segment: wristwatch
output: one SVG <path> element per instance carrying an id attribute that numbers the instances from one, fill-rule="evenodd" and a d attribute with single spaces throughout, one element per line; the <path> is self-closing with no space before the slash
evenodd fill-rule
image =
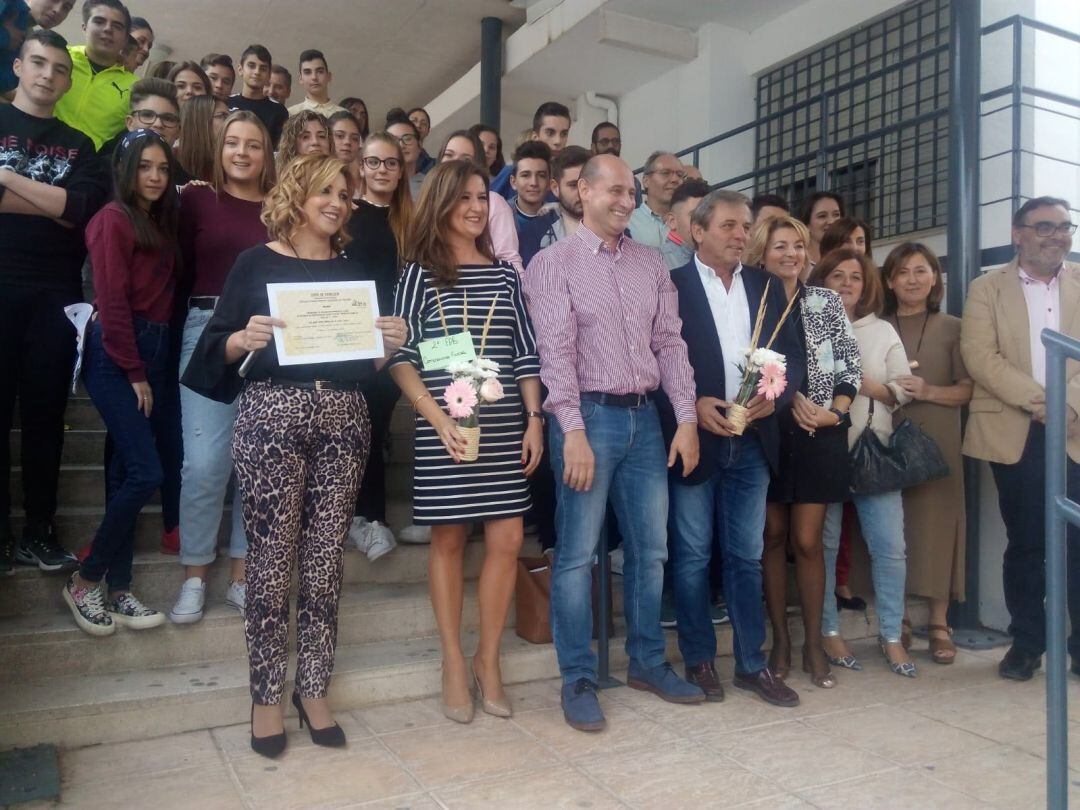
<path id="1" fill-rule="evenodd" d="M 850 414 L 842 411 L 834 407 L 827 409 L 838 417 L 837 427 L 844 425 L 850 426 L 851 423 Z"/>
<path id="2" fill-rule="evenodd" d="M 541 411 L 530 410 L 526 410 L 525 414 L 527 418 L 535 418 L 539 419 L 542 426 L 545 422 L 544 416 Z"/>

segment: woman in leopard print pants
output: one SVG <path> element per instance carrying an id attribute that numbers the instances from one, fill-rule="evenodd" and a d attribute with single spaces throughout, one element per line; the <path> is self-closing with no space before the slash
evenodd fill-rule
<path id="1" fill-rule="evenodd" d="M 289 591 L 295 560 L 299 569 L 296 689 L 291 700 L 318 745 L 343 746 L 346 738 L 330 713 L 327 694 L 334 663 L 344 543 L 368 453 L 371 427 L 362 390 L 384 360 L 352 360 L 281 366 L 271 342 L 275 329 L 288 329 L 287 323 L 269 317 L 268 283 L 353 281 L 366 279 L 365 267 L 340 256 L 352 197 L 351 178 L 342 160 L 313 154 L 291 161 L 265 202 L 262 217 L 274 242 L 241 252 L 184 375 L 183 384 L 216 399 L 234 399 L 242 384 L 232 447 L 245 528 L 249 539 L 245 623 L 252 699 L 252 748 L 266 756 L 277 756 L 285 747 L 282 706 L 288 658 Z M 385 355 L 393 353 L 407 337 L 404 320 L 384 317 L 374 321 L 383 335 Z M 246 354 L 249 359 L 245 381 L 236 372 Z"/>

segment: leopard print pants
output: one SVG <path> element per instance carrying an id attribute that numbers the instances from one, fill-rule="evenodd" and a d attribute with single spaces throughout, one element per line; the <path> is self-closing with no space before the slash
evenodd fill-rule
<path id="1" fill-rule="evenodd" d="M 271 705 L 282 702 L 288 657 L 289 596 L 294 560 L 298 560 L 299 584 L 297 603 L 297 689 L 302 698 L 325 698 L 334 664 L 339 596 L 342 582 L 344 545 L 369 449 L 370 423 L 365 398 L 357 391 L 320 391 L 252 382 L 247 384 L 240 398 L 232 448 L 249 547 L 246 564 L 245 634 L 249 658 L 251 695 L 256 704 Z"/>

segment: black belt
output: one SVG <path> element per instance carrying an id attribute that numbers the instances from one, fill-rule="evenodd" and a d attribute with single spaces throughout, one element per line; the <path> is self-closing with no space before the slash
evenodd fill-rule
<path id="1" fill-rule="evenodd" d="M 299 381 L 275 377 L 271 377 L 263 381 L 275 386 L 299 388 L 308 390 L 329 391 L 341 391 L 358 392 L 362 391 L 364 383 L 356 381 L 312 380 Z"/>
<path id="2" fill-rule="evenodd" d="M 641 408 L 653 399 L 653 392 L 648 392 L 644 394 L 614 394 L 599 392 L 581 392 L 580 399 L 597 403 L 602 405 L 629 408 Z"/>
<path id="3" fill-rule="evenodd" d="M 210 296 L 193 296 L 189 298 L 189 308 L 213 311 L 216 307 L 218 301 L 218 297 Z"/>

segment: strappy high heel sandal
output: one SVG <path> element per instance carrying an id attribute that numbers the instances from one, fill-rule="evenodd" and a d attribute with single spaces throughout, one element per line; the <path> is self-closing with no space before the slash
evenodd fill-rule
<path id="1" fill-rule="evenodd" d="M 957 652 L 957 647 L 951 639 L 952 633 L 952 628 L 945 625 L 929 624 L 927 630 L 931 633 L 929 637 L 929 649 L 932 661 L 937 664 L 948 665 L 954 663 Z M 947 638 L 936 637 L 932 635 L 935 630 L 947 633 Z"/>
<path id="2" fill-rule="evenodd" d="M 854 671 L 862 671 L 863 667 L 856 657 L 852 655 L 847 655 L 839 657 L 831 655 L 826 648 L 826 655 L 831 665 L 840 667 Z M 839 632 L 822 634 L 826 637 L 840 637 Z"/>
<path id="3" fill-rule="evenodd" d="M 883 637 L 879 637 L 880 648 L 891 670 L 898 675 L 909 678 L 915 678 L 917 675 L 917 668 L 914 662 L 909 661 L 905 662 L 893 662 L 888 653 L 887 648 L 888 644 L 902 643 L 900 639 L 886 639 Z"/>
<path id="4" fill-rule="evenodd" d="M 826 689 L 834 688 L 837 684 L 837 680 L 829 669 L 822 675 L 816 675 L 813 673 L 807 646 L 804 644 L 802 652 L 802 668 L 803 672 L 809 674 L 813 685 L 819 688 Z"/>

